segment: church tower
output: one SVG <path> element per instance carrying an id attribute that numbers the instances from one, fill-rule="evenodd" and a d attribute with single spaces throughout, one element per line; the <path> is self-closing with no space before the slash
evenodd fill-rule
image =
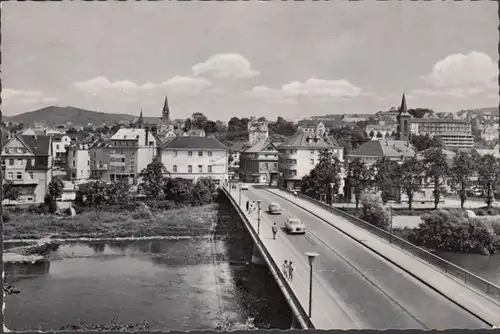
<path id="1" fill-rule="evenodd" d="M 142 109 L 141 109 L 139 117 L 137 121 L 137 123 L 136 123 L 139 128 L 143 128 L 142 127 L 144 124 L 143 116 L 143 112 Z"/>
<path id="2" fill-rule="evenodd" d="M 168 102 L 168 98 L 169 97 L 165 96 L 164 104 L 162 112 L 162 121 L 165 122 L 169 122 L 170 120 L 170 112 Z"/>
<path id="3" fill-rule="evenodd" d="M 401 104 L 398 111 L 397 120 L 397 140 L 409 141 L 411 137 L 411 120 L 412 116 L 408 113 L 406 101 L 405 94 L 403 93 Z"/>

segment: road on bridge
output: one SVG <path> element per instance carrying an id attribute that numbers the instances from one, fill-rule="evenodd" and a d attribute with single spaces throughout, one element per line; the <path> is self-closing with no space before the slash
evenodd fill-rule
<path id="1" fill-rule="evenodd" d="M 363 329 L 438 329 L 463 328 L 467 329 L 490 328 L 483 321 L 389 262 L 320 219 L 286 200 L 266 190 L 251 187 L 241 192 L 252 201 L 261 200 L 262 216 L 261 222 L 262 228 L 269 229 L 272 222 L 276 222 L 279 227 L 283 228 L 285 219 L 289 217 L 299 217 L 306 225 L 308 230 L 306 235 L 287 235 L 282 228 L 279 233 L 288 240 L 293 252 L 302 254 L 313 250 L 320 254 L 314 265 L 314 275 L 334 291 L 336 295 L 346 314 L 351 314 L 359 321 L 354 328 Z M 283 208 L 283 214 L 270 216 L 266 211 L 268 204 L 277 203 Z"/>

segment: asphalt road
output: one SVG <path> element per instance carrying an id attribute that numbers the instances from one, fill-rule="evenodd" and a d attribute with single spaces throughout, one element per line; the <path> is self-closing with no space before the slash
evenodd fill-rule
<path id="1" fill-rule="evenodd" d="M 262 200 L 261 208 L 266 208 L 272 202 L 280 204 L 283 210 L 283 215 L 269 215 L 263 212 L 263 219 L 276 222 L 281 229 L 280 233 L 286 234 L 283 229 L 285 219 L 289 217 L 298 217 L 306 224 L 308 231 L 305 235 L 286 235 L 298 252 L 316 251 L 320 254 L 314 265 L 315 275 L 320 275 L 363 322 L 364 328 L 377 329 L 438 329 L 462 328 L 466 329 L 489 328 L 487 324 L 371 251 L 361 244 L 354 241 L 322 220 L 303 210 L 286 200 L 267 191 L 250 187 L 244 194 L 251 200 Z"/>

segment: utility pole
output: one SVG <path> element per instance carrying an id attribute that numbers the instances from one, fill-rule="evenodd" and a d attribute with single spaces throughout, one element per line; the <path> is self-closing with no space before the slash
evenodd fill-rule
<path id="1" fill-rule="evenodd" d="M 0 178 L 1 182 L 0 189 L 0 233 L 3 237 L 3 195 L 4 197 L 3 190 L 3 171 L 1 167 L 1 162 L 0 164 Z M 4 266 L 3 261 L 0 262 L 2 262 L 1 266 L 2 280 L 3 303 L 5 303 L 5 293 L 3 289 L 5 284 L 4 275 Z M 2 150 L 3 152 L 3 133 L 0 128 L 0 150 Z M 3 113 L 1 109 L 0 112 L 0 124 L 3 120 Z M 2 311 L 1 319 L 1 323 L 4 324 L 4 315 Z M 3 242 L 0 243 L 1 244 L 0 249 L 2 253 L 2 255 L 4 250 L 3 247 Z M 4 160 L 3 159 L 0 155 L 0 162 Z M 2 305 L 2 309 L 3 307 L 5 305 Z M 1 155 L 1 151 L 0 152 Z"/>

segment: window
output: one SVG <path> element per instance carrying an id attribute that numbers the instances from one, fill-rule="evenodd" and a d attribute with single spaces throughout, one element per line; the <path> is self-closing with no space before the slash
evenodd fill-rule
<path id="1" fill-rule="evenodd" d="M 28 174 L 30 179 L 33 179 L 34 177 L 34 176 L 33 172 L 29 172 L 29 174 Z"/>
<path id="2" fill-rule="evenodd" d="M 58 144 L 56 144 L 56 149 L 59 150 L 60 149 L 60 145 Z"/>
<path id="3" fill-rule="evenodd" d="M 74 159 L 72 162 L 72 167 L 75 167 L 76 166 L 75 161 Z"/>
<path id="4" fill-rule="evenodd" d="M 265 166 L 265 168 L 269 168 L 269 165 L 266 161 Z"/>
<path id="5" fill-rule="evenodd" d="M 121 162 L 125 163 L 123 162 L 125 162 L 125 158 L 121 158 L 121 160 L 120 158 Z"/>
<path id="6" fill-rule="evenodd" d="M 188 173 L 192 173 L 192 165 L 188 165 Z M 191 151 L 190 153 L 192 153 Z"/>
<path id="7" fill-rule="evenodd" d="M 22 159 L 18 159 L 18 164 L 20 165 L 24 165 L 24 160 Z"/>
<path id="8" fill-rule="evenodd" d="M 173 165 L 173 172 L 176 173 L 177 173 L 177 165 Z"/>
<path id="9" fill-rule="evenodd" d="M 311 166 L 312 165 L 314 165 L 314 159 L 310 159 Z"/>
<path id="10" fill-rule="evenodd" d="M 76 150 L 73 150 L 72 152 L 72 156 L 75 157 L 76 155 Z"/>
<path id="11" fill-rule="evenodd" d="M 198 154 L 198 156 L 201 156 L 199 157 L 203 156 L 203 151 L 199 151 Z"/>
<path id="12" fill-rule="evenodd" d="M 8 172 L 7 177 L 9 179 L 13 179 L 13 173 L 12 172 Z"/>
<path id="13" fill-rule="evenodd" d="M 212 156 L 212 152 L 210 151 L 208 151 L 208 156 L 211 157 Z"/>
<path id="14" fill-rule="evenodd" d="M 173 152 L 174 157 L 176 157 L 178 152 L 179 151 L 175 150 Z"/>
<path id="15" fill-rule="evenodd" d="M 22 172 L 17 172 L 16 178 L 18 179 L 16 180 L 22 180 Z"/>
<path id="16" fill-rule="evenodd" d="M 10 166 L 14 165 L 14 159 L 9 159 L 9 165 L 12 165 Z"/>
<path id="17" fill-rule="evenodd" d="M 313 154 L 315 153 L 315 150 L 311 150 L 310 153 Z"/>
<path id="18" fill-rule="evenodd" d="M 89 166 L 90 165 L 90 161 L 88 160 L 87 162 L 87 166 Z"/>
<path id="19" fill-rule="evenodd" d="M 193 152 L 192 151 L 188 151 L 188 155 L 190 158 L 193 154 Z"/>
<path id="20" fill-rule="evenodd" d="M 203 166 L 202 165 L 198 165 L 198 172 L 201 173 L 203 172 Z"/>
<path id="21" fill-rule="evenodd" d="M 212 166 L 208 166 L 207 169 L 208 167 L 208 173 L 212 173 Z"/>

